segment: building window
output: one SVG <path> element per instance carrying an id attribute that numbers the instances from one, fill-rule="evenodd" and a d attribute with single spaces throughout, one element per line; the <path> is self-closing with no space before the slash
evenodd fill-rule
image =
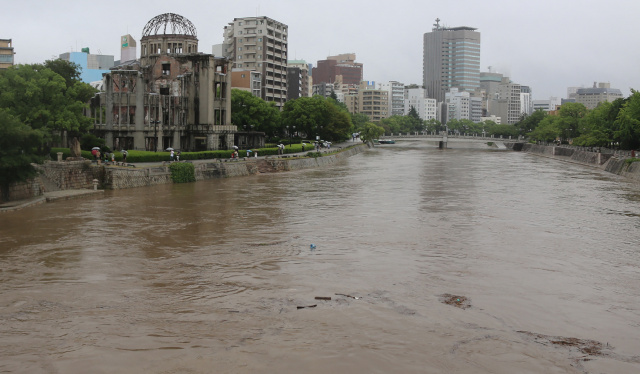
<path id="1" fill-rule="evenodd" d="M 170 64 L 168 63 L 163 63 L 162 66 L 162 74 L 165 75 L 170 75 Z"/>

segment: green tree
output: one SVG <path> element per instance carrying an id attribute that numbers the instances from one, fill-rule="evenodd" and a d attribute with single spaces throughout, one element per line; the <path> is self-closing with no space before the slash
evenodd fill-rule
<path id="1" fill-rule="evenodd" d="M 344 105 L 330 98 L 326 98 L 322 96 L 317 95 L 313 97 L 303 97 L 287 101 L 283 109 L 282 116 L 282 122 L 283 126 L 291 128 L 295 126 L 296 132 L 300 132 L 305 134 L 309 137 L 319 137 L 324 140 L 335 141 L 348 139 L 353 127 L 352 118 Z"/>
<path id="2" fill-rule="evenodd" d="M 64 78 L 49 68 L 34 63 L 34 65 L 18 65 L 0 72 L 0 108 L 6 108 L 24 124 L 36 129 L 41 129 L 48 139 L 58 139 L 65 131 L 71 136 L 78 136 L 86 132 L 92 125 L 92 120 L 84 115 L 84 110 L 88 107 L 87 100 L 96 92 L 93 88 L 81 82 L 74 82 L 69 88 Z"/>
<path id="3" fill-rule="evenodd" d="M 73 86 L 76 82 L 80 82 L 81 67 L 77 64 L 73 62 L 60 59 L 56 59 L 54 60 L 46 60 L 44 64 L 38 66 L 43 68 L 47 68 L 53 71 L 65 79 L 66 84 L 67 88 Z"/>
<path id="4" fill-rule="evenodd" d="M 588 109 L 582 103 L 565 103 L 560 108 L 558 112 L 558 120 L 555 122 L 557 127 L 560 131 L 561 137 L 565 139 L 571 139 L 579 134 L 580 124 Z"/>
<path id="5" fill-rule="evenodd" d="M 326 102 L 326 98 L 318 95 L 311 97 L 302 97 L 292 100 L 287 101 L 284 106 L 281 114 L 283 127 L 289 126 L 289 128 L 296 127 L 296 131 L 304 133 L 309 138 L 318 136 L 322 139 L 328 139 L 328 137 L 323 137 L 323 127 L 327 125 L 328 121 L 328 116 Z"/>
<path id="6" fill-rule="evenodd" d="M 614 132 L 614 139 L 622 149 L 636 149 L 640 147 L 640 92 L 632 89 L 632 93 L 619 112 L 615 122 L 616 128 Z"/>
<path id="7" fill-rule="evenodd" d="M 579 128 L 579 135 L 573 139 L 573 144 L 580 146 L 607 146 L 612 142 L 613 132 L 612 124 L 617 116 L 618 109 L 613 119 L 610 119 L 614 107 L 613 103 L 607 102 L 601 103 L 595 108 L 587 113 L 580 123 Z"/>
<path id="8" fill-rule="evenodd" d="M 360 131 L 360 136 L 361 140 L 365 142 L 372 141 L 375 139 L 377 139 L 385 133 L 385 129 L 382 127 L 375 124 L 371 122 L 366 122 Z"/>
<path id="9" fill-rule="evenodd" d="M 39 130 L 35 130 L 19 121 L 19 119 L 10 114 L 7 109 L 0 108 L 0 189 L 4 200 L 8 200 L 9 196 L 9 187 L 14 183 L 22 182 L 36 175 L 36 169 L 30 164 L 42 162 L 42 157 L 37 154 L 35 150 L 42 142 L 42 134 Z"/>
<path id="10" fill-rule="evenodd" d="M 364 114 L 358 113 L 350 113 L 351 121 L 354 127 L 353 132 L 360 132 L 364 127 L 367 122 L 371 122 L 368 116 Z"/>
<path id="11" fill-rule="evenodd" d="M 518 136 L 518 130 L 515 126 L 508 124 L 495 124 L 497 125 L 491 127 L 489 134 L 495 136 L 501 136 L 505 138 L 511 137 L 514 138 Z"/>
<path id="12" fill-rule="evenodd" d="M 443 130 L 444 128 L 441 122 L 433 118 L 426 121 L 425 120 L 426 131 L 427 131 L 431 133 Z"/>
<path id="13" fill-rule="evenodd" d="M 541 109 L 537 109 L 530 115 L 523 114 L 520 119 L 521 120 L 514 125 L 518 128 L 520 134 L 525 136 L 535 130 L 539 124 L 548 114 L 547 112 Z"/>
<path id="14" fill-rule="evenodd" d="M 426 122 L 421 119 L 414 106 L 411 106 L 409 112 L 406 116 L 410 121 L 410 131 L 413 132 L 420 132 L 424 131 L 426 127 L 425 123 Z"/>
<path id="15" fill-rule="evenodd" d="M 555 140 L 560 136 L 561 132 L 559 128 L 556 123 L 560 119 L 556 116 L 546 116 L 530 134 L 530 137 L 535 140 L 543 141 L 547 142 L 551 142 Z"/>
<path id="16" fill-rule="evenodd" d="M 231 121 L 241 131 L 258 131 L 263 132 L 269 137 L 277 136 L 280 132 L 280 112 L 274 102 L 267 102 L 262 99 L 251 94 L 250 92 L 237 89 L 232 89 L 231 94 Z"/>

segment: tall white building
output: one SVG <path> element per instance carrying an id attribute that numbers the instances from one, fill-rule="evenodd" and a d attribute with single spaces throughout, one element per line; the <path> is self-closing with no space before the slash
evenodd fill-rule
<path id="1" fill-rule="evenodd" d="M 436 99 L 428 98 L 426 90 L 423 88 L 405 88 L 404 93 L 404 110 L 403 114 L 406 115 L 410 112 L 412 106 L 416 111 L 421 119 L 427 121 L 431 119 L 437 119 L 437 104 Z"/>
<path id="2" fill-rule="evenodd" d="M 520 96 L 521 106 L 521 114 L 526 115 L 531 115 L 533 112 L 533 106 L 531 88 L 528 86 L 521 86 Z"/>
<path id="3" fill-rule="evenodd" d="M 223 54 L 234 62 L 232 69 L 254 71 L 260 71 L 262 78 L 262 92 L 261 97 L 266 101 L 274 101 L 278 107 L 282 107 L 286 101 L 287 95 L 288 26 L 270 18 L 262 16 L 256 17 L 236 18 L 224 28 L 224 35 Z"/>
<path id="4" fill-rule="evenodd" d="M 400 116 L 404 115 L 405 106 L 404 103 L 404 84 L 396 81 L 392 81 L 384 83 L 378 83 L 378 89 L 382 90 L 386 90 L 388 92 L 389 104 L 388 112 L 390 116 L 398 115 Z"/>

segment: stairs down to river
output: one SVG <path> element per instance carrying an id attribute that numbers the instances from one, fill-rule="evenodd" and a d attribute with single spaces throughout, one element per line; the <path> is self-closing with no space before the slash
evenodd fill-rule
<path id="1" fill-rule="evenodd" d="M 271 173 L 276 172 L 276 170 L 270 163 L 263 159 L 259 159 L 257 163 L 258 171 L 260 173 Z"/>

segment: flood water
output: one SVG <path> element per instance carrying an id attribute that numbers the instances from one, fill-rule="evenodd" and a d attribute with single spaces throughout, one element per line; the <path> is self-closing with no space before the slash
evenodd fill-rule
<path id="1" fill-rule="evenodd" d="M 426 142 L 401 142 L 379 146 L 333 166 L 293 172 L 105 192 L 104 196 L 50 203 L 0 215 L 0 373 L 580 373 L 640 373 L 640 184 L 604 172 L 524 153 L 490 150 L 481 145 L 439 150 Z"/>

